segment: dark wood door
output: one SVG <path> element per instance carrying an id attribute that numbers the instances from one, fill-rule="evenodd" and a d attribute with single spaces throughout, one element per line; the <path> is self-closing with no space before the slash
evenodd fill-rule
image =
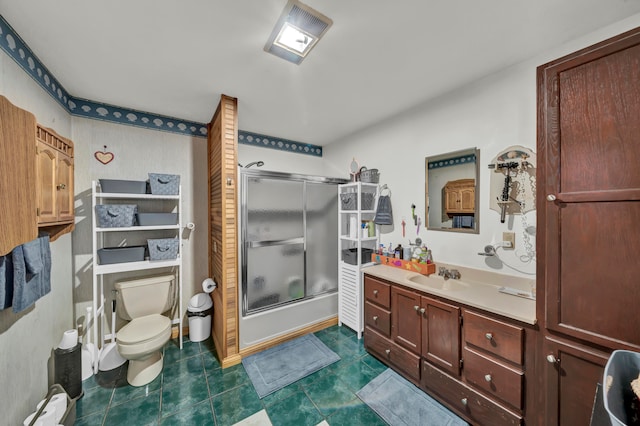
<path id="1" fill-rule="evenodd" d="M 602 382 L 604 367 L 608 358 L 608 353 L 570 341 L 549 336 L 544 339 L 544 353 L 548 354 L 546 374 L 548 385 L 545 395 L 546 401 L 546 425 L 589 425 L 590 421 L 597 384 Z"/>
<path id="2" fill-rule="evenodd" d="M 421 298 L 422 332 L 422 356 L 435 365 L 452 374 L 458 376 L 460 372 L 460 308 L 431 298 L 422 296 Z"/>
<path id="3" fill-rule="evenodd" d="M 412 351 L 417 354 L 420 354 L 421 346 L 421 334 L 420 305 L 421 304 L 420 295 L 412 291 L 395 286 L 391 287 L 392 335 L 392 339 L 398 344 Z"/>
<path id="4" fill-rule="evenodd" d="M 547 424 L 588 424 L 597 382 L 602 380 L 602 367 L 612 349 L 640 350 L 640 334 L 636 312 L 640 295 L 640 262 L 636 260 L 640 245 L 640 119 L 640 29 L 636 29 L 547 64 L 538 68 L 538 158 L 537 191 L 538 221 L 537 260 L 538 317 L 544 337 L 539 365 L 544 368 L 546 384 L 542 390 L 546 404 Z M 558 362 L 549 363 L 542 357 L 554 357 Z"/>

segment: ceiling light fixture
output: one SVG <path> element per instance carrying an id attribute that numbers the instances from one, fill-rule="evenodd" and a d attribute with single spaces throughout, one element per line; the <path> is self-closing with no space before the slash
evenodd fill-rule
<path id="1" fill-rule="evenodd" d="M 329 18 L 308 6 L 301 3 L 297 0 L 289 0 L 282 13 L 264 48 L 265 51 L 273 54 L 281 58 L 299 65 L 333 23 Z"/>

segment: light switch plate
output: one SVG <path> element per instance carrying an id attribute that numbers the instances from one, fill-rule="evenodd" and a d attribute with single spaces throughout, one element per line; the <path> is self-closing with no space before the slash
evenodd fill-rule
<path id="1" fill-rule="evenodd" d="M 503 248 L 506 249 L 511 249 L 511 250 L 515 249 L 515 232 L 503 232 L 503 242 L 507 242 L 511 244 L 510 245 L 509 247 L 504 246 Z"/>

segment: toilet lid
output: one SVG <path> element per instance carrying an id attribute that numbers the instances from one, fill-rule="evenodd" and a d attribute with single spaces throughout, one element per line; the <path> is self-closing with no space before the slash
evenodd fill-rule
<path id="1" fill-rule="evenodd" d="M 116 335 L 116 339 L 123 344 L 135 344 L 144 342 L 144 341 L 153 339 L 162 334 L 167 332 L 167 329 L 171 329 L 171 321 L 168 317 L 158 314 L 153 314 L 147 316 L 136 318 L 119 330 Z"/>

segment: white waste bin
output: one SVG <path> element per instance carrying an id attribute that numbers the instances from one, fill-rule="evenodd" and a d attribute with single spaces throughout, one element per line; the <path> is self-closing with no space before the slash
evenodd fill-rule
<path id="1" fill-rule="evenodd" d="M 198 342 L 206 340 L 210 336 L 211 332 L 213 305 L 210 294 L 204 293 L 198 293 L 191 298 L 188 305 L 187 312 L 189 327 L 189 340 L 193 342 Z"/>

